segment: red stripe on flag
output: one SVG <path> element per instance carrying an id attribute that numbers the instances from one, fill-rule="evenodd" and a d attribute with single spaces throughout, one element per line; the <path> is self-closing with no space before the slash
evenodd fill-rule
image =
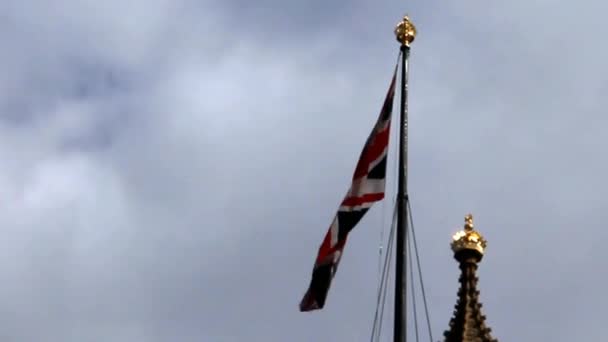
<path id="1" fill-rule="evenodd" d="M 346 244 L 347 238 L 345 237 L 344 239 L 339 241 L 332 247 L 329 240 L 327 240 L 327 245 L 325 240 L 323 244 L 322 245 L 322 249 L 320 249 L 316 260 L 315 263 L 318 264 L 322 263 L 327 262 L 327 258 L 337 251 L 342 250 Z M 329 236 L 329 231 L 328 234 Z"/>
<path id="2" fill-rule="evenodd" d="M 388 145 L 389 141 L 390 133 L 390 125 L 384 129 L 376 133 L 374 137 L 370 140 L 369 145 L 365 146 L 355 170 L 353 177 L 353 180 L 357 179 L 364 176 L 369 172 L 369 168 L 371 163 L 379 158 L 382 154 Z"/>
<path id="3" fill-rule="evenodd" d="M 319 249 L 317 257 L 316 262 L 318 262 L 326 257 L 331 251 L 331 226 L 330 228 L 327 232 L 325 237 Z"/>
<path id="4" fill-rule="evenodd" d="M 375 202 L 383 199 L 384 197 L 384 193 L 373 193 L 369 194 L 366 194 L 361 196 L 353 197 L 349 197 L 345 199 L 344 200 L 341 205 L 344 206 L 357 206 L 362 205 L 366 203 Z"/>

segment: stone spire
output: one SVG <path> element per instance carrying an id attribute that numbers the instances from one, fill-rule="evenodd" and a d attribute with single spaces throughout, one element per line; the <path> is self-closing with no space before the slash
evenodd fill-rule
<path id="1" fill-rule="evenodd" d="M 482 260 L 487 243 L 479 233 L 474 230 L 473 221 L 473 216 L 470 214 L 465 217 L 464 230 L 458 232 L 453 236 L 453 240 L 451 244 L 455 259 L 459 262 L 461 273 L 459 280 L 460 284 L 460 288 L 458 292 L 458 298 L 453 315 L 450 321 L 448 330 L 444 332 L 444 342 L 498 342 L 491 335 L 491 329 L 485 325 L 485 317 L 481 311 L 482 305 L 479 301 L 479 296 L 480 292 L 477 289 L 478 278 L 476 274 L 478 263 Z"/>

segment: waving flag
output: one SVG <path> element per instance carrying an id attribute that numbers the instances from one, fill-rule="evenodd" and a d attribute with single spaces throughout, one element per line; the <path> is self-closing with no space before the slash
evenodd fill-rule
<path id="1" fill-rule="evenodd" d="M 341 204 L 319 249 L 312 273 L 312 277 L 309 287 L 300 304 L 300 311 L 310 311 L 323 308 L 331 283 L 339 264 L 349 233 L 374 203 L 383 199 L 385 194 L 386 169 L 391 117 L 395 90 L 396 69 L 378 119 L 362 151 L 353 176 L 351 186 Z"/>

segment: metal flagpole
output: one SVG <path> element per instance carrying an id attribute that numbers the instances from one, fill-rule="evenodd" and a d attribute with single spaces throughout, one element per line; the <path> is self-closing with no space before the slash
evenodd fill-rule
<path id="1" fill-rule="evenodd" d="M 396 246 L 395 304 L 394 309 L 394 342 L 405 342 L 407 339 L 407 264 L 406 260 L 407 256 L 407 210 L 409 198 L 407 189 L 408 157 L 407 153 L 408 147 L 408 112 L 407 108 L 408 64 L 410 46 L 414 39 L 416 34 L 416 29 L 407 14 L 397 26 L 395 30 L 396 38 L 401 44 L 402 59 L 401 82 L 401 97 L 399 147 L 399 169 L 397 198 L 398 204 Z"/>

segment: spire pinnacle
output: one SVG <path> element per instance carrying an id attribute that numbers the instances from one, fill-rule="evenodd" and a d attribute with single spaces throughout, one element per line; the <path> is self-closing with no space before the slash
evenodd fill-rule
<path id="1" fill-rule="evenodd" d="M 482 305 L 478 298 L 480 293 L 477 287 L 478 279 L 476 272 L 486 247 L 486 243 L 481 234 L 474 230 L 473 219 L 473 215 L 469 214 L 465 218 L 464 229 L 456 233 L 451 244 L 455 259 L 459 261 L 459 266 L 461 271 L 461 275 L 459 279 L 460 284 L 460 288 L 458 292 L 458 297 L 453 316 L 450 321 L 448 330 L 444 334 L 444 342 L 498 342 L 491 334 L 491 329 L 485 324 L 485 316 L 482 312 Z"/>
<path id="2" fill-rule="evenodd" d="M 408 15 L 405 15 L 401 21 L 397 25 L 394 32 L 395 32 L 396 38 L 401 44 L 403 46 L 409 47 L 414 40 L 417 32 L 415 27 L 413 23 L 410 19 Z"/>

